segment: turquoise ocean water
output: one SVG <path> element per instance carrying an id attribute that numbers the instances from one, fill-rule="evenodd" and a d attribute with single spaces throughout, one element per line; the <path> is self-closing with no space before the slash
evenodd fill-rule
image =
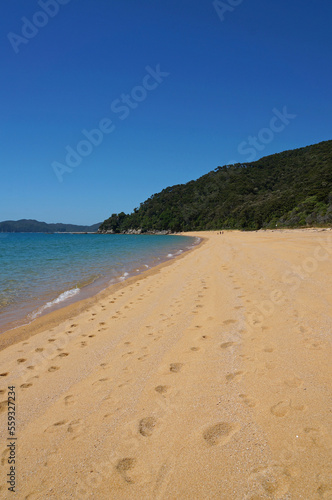
<path id="1" fill-rule="evenodd" d="M 170 235 L 114 235 L 15 233 L 0 233 L 0 332 L 19 325 L 31 322 L 34 318 L 75 301 L 94 294 L 111 284 L 124 280 L 129 277 L 140 273 L 187 250 L 199 242 L 198 238 Z"/>

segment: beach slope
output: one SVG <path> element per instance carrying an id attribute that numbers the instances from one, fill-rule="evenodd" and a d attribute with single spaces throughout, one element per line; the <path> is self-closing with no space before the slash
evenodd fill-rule
<path id="1" fill-rule="evenodd" d="M 249 499 L 332 499 L 332 422 L 331 405 L 332 383 L 331 342 L 332 320 L 332 231 L 314 230 L 256 232 L 187 233 L 206 238 L 199 247 L 155 270 L 104 292 L 77 310 L 54 313 L 52 323 L 45 317 L 38 320 L 36 331 L 12 333 L 16 342 L 0 351 L 1 498 L 11 498 L 7 482 L 9 455 L 7 421 L 7 387 L 15 386 L 17 427 L 16 498 L 29 500 L 46 499 Z"/>

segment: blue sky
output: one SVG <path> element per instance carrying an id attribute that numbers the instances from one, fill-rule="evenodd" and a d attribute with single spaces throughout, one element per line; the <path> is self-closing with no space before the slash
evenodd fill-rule
<path id="1" fill-rule="evenodd" d="M 268 2 L 264 0 L 221 0 L 217 3 L 204 0 L 120 0 L 12 0 L 0 4 L 1 63 L 0 102 L 1 115 L 0 138 L 1 185 L 0 220 L 30 218 L 51 222 L 90 224 L 102 221 L 114 212 L 130 212 L 148 197 L 166 187 L 195 179 L 221 165 L 236 162 L 244 163 L 277 152 L 331 139 L 332 104 L 331 99 L 331 31 L 332 5 L 330 0 L 301 0 Z M 74 149 L 76 156 L 65 156 Z M 100 132 L 88 133 L 99 128 Z"/>

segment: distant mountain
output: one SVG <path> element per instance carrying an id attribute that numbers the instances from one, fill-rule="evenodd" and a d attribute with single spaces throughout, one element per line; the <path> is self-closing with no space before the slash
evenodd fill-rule
<path id="1" fill-rule="evenodd" d="M 0 232 L 38 232 L 43 233 L 64 232 L 96 232 L 101 224 L 99 223 L 89 226 L 85 226 L 69 224 L 58 223 L 50 224 L 42 222 L 36 220 L 22 219 L 17 221 L 11 221 L 11 220 L 0 222 Z"/>
<path id="2" fill-rule="evenodd" d="M 168 187 L 159 193 L 152 196 L 130 215 L 124 213 L 114 214 L 102 223 L 99 229 L 102 232 L 126 232 L 133 230 L 141 232 L 166 230 L 174 232 L 193 230 L 206 230 L 227 228 L 234 229 L 252 229 L 282 227 L 293 227 L 332 224 L 332 140 L 313 145 L 268 156 L 251 163 L 228 165 L 219 167 L 196 180 L 184 184 Z"/>

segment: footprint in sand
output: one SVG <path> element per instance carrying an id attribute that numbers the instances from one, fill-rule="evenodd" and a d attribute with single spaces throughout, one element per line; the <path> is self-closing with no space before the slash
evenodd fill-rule
<path id="1" fill-rule="evenodd" d="M 23 363 L 28 360 L 24 359 L 26 358 L 21 358 L 17 359 L 17 362 L 18 364 Z"/>
<path id="2" fill-rule="evenodd" d="M 9 448 L 7 448 L 2 452 L 1 457 L 1 466 L 4 466 L 8 459 L 10 451 Z"/>
<path id="3" fill-rule="evenodd" d="M 312 350 L 322 350 L 324 346 L 324 343 L 318 339 L 308 339 L 308 338 L 304 340 L 304 344 L 305 348 Z"/>
<path id="4" fill-rule="evenodd" d="M 332 435 L 327 432 L 326 430 L 321 427 L 317 426 L 318 427 L 305 427 L 302 434 L 305 439 L 309 440 L 310 444 L 319 447 L 319 448 L 330 449 L 332 448 Z"/>
<path id="5" fill-rule="evenodd" d="M 234 424 L 227 422 L 221 422 L 207 428 L 203 433 L 203 437 L 206 442 L 209 446 L 220 445 L 226 444 L 231 438 L 240 428 L 239 424 Z"/>
<path id="6" fill-rule="evenodd" d="M 67 432 L 72 433 L 80 431 L 81 421 L 82 420 L 78 419 L 70 422 L 67 428 Z"/>
<path id="7" fill-rule="evenodd" d="M 48 372 L 52 372 L 51 373 L 56 371 L 60 369 L 60 367 L 55 366 L 51 366 L 48 370 Z"/>
<path id="8" fill-rule="evenodd" d="M 94 382 L 92 385 L 93 386 L 98 384 L 98 385 L 103 382 L 105 382 L 110 379 L 106 377 L 107 378 L 102 378 Z"/>
<path id="9" fill-rule="evenodd" d="M 155 391 L 161 394 L 165 394 L 168 390 L 168 386 L 160 385 L 155 387 Z"/>
<path id="10" fill-rule="evenodd" d="M 70 406 L 75 404 L 74 397 L 73 395 L 69 395 L 65 397 L 64 400 L 66 406 Z"/>
<path id="11" fill-rule="evenodd" d="M 226 381 L 229 382 L 236 380 L 234 381 L 239 381 L 242 377 L 244 373 L 243 371 L 236 371 L 236 372 L 226 375 Z"/>
<path id="12" fill-rule="evenodd" d="M 22 384 L 20 387 L 20 388 L 25 389 L 26 389 L 32 386 L 34 384 L 30 383 L 24 383 L 26 384 Z"/>
<path id="13" fill-rule="evenodd" d="M 5 377 L 10 374 L 9 373 L 9 372 L 4 372 L 0 374 L 0 377 Z"/>
<path id="14" fill-rule="evenodd" d="M 268 370 L 272 370 L 276 368 L 277 368 L 277 364 L 273 362 L 270 361 L 265 363 L 261 366 L 263 366 Z"/>
<path id="15" fill-rule="evenodd" d="M 266 495 L 270 498 L 279 499 L 283 498 L 287 493 L 289 489 L 291 481 L 291 476 L 290 471 L 286 468 L 282 466 L 275 465 L 273 466 L 259 467 L 253 470 L 250 476 L 250 480 L 256 484 L 257 493 L 261 494 Z"/>
<path id="16" fill-rule="evenodd" d="M 319 497 L 327 500 L 332 498 L 332 476 L 330 472 L 331 471 L 327 471 L 317 475 L 317 480 L 319 484 L 318 488 L 317 489 L 317 493 Z"/>
<path id="17" fill-rule="evenodd" d="M 123 478 L 127 483 L 133 483 L 134 481 L 128 476 L 128 472 L 129 472 L 134 468 L 136 463 L 136 459 L 134 458 L 125 458 L 118 460 L 118 461 L 115 467 L 117 471 Z"/>
<path id="18" fill-rule="evenodd" d="M 146 357 L 150 356 L 147 354 L 143 356 L 137 358 L 138 360 L 143 361 Z"/>
<path id="19" fill-rule="evenodd" d="M 131 355 L 134 354 L 134 351 L 130 351 L 128 352 L 123 354 L 122 357 L 122 358 L 126 358 Z"/>
<path id="20" fill-rule="evenodd" d="M 236 320 L 230 319 L 223 321 L 223 324 L 227 325 L 236 323 Z"/>
<path id="21" fill-rule="evenodd" d="M 283 417 L 287 415 L 289 413 L 290 409 L 290 403 L 287 401 L 280 401 L 275 405 L 270 408 L 270 411 L 274 416 L 279 417 Z"/>
<path id="22" fill-rule="evenodd" d="M 139 432 L 142 436 L 147 437 L 151 436 L 153 431 L 156 424 L 156 418 L 152 417 L 147 417 L 142 419 L 141 419 L 139 423 Z"/>
<path id="23" fill-rule="evenodd" d="M 183 363 L 171 363 L 170 366 L 170 372 L 175 373 L 179 373 L 181 370 L 183 366 Z"/>
<path id="24" fill-rule="evenodd" d="M 61 358 L 69 356 L 69 353 L 61 353 L 56 357 L 60 357 Z"/>
<path id="25" fill-rule="evenodd" d="M 242 400 L 244 404 L 251 408 L 255 407 L 257 403 L 255 399 L 250 397 L 245 394 L 240 394 L 239 396 Z"/>
<path id="26" fill-rule="evenodd" d="M 6 410 L 8 406 L 8 400 L 3 400 L 5 401 L 0 402 L 0 414 L 6 411 Z"/>
<path id="27" fill-rule="evenodd" d="M 61 427 L 67 423 L 67 421 L 66 420 L 62 420 L 53 424 L 45 429 L 44 432 L 51 433 L 56 432 L 59 427 Z"/>
<path id="28" fill-rule="evenodd" d="M 302 379 L 298 377 L 294 376 L 294 377 L 285 380 L 284 383 L 286 385 L 291 388 L 300 388 L 302 387 L 304 383 Z"/>
<path id="29" fill-rule="evenodd" d="M 196 352 L 200 350 L 200 347 L 191 347 L 190 350 L 194 352 Z"/>
<path id="30" fill-rule="evenodd" d="M 236 342 L 230 342 L 232 341 L 223 343 L 220 345 L 221 349 L 226 349 L 236 344 L 234 343 Z"/>

